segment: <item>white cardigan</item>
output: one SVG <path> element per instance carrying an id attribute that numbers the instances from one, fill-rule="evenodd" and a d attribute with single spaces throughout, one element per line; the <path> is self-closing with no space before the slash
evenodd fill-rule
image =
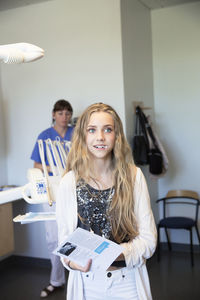
<path id="1" fill-rule="evenodd" d="M 137 167 L 137 171 L 133 196 L 134 196 L 134 210 L 137 222 L 139 234 L 130 242 L 121 244 L 124 249 L 123 253 L 125 257 L 126 264 L 128 268 L 134 268 L 138 295 L 140 300 L 150 300 L 152 299 L 148 275 L 145 261 L 152 256 L 156 248 L 157 234 L 155 223 L 151 208 L 148 190 L 144 176 L 140 169 Z M 74 172 L 70 170 L 62 179 L 58 191 L 56 206 L 56 213 L 58 228 L 58 235 L 59 245 L 65 241 L 68 235 L 72 233 L 77 227 L 78 218 L 77 213 L 76 182 Z M 63 265 L 70 271 L 68 282 L 67 295 L 67 300 L 84 300 L 83 289 L 83 285 L 80 271 L 74 271 L 68 268 L 68 267 L 64 262 L 62 258 Z"/>

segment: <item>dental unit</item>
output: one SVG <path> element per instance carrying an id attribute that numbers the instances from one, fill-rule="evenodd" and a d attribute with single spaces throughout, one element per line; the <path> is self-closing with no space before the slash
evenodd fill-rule
<path id="1" fill-rule="evenodd" d="M 27 177 L 29 182 L 25 185 L 20 187 L 16 187 L 11 189 L 0 192 L 0 204 L 11 202 L 22 198 L 30 204 L 35 204 L 46 203 L 48 202 L 50 206 L 56 201 L 56 192 L 61 178 L 64 172 L 66 165 L 67 155 L 70 150 L 71 142 L 67 141 L 66 142 L 54 141 L 47 139 L 45 143 L 47 151 L 47 157 L 53 176 L 49 176 L 47 169 L 44 156 L 44 146 L 42 140 L 38 140 L 39 150 L 43 168 L 44 174 L 40 169 L 34 168 L 28 169 L 27 173 Z"/>

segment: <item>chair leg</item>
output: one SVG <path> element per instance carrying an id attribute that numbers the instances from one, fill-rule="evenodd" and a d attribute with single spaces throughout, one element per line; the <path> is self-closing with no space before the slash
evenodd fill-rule
<path id="1" fill-rule="evenodd" d="M 170 252 L 171 250 L 171 245 L 168 233 L 167 228 L 165 228 L 165 233 L 167 238 L 168 248 Z"/>
<path id="2" fill-rule="evenodd" d="M 157 227 L 157 257 L 158 263 L 160 260 L 160 229 L 158 225 Z"/>
<path id="3" fill-rule="evenodd" d="M 196 223 L 195 227 L 198 239 L 200 245 L 200 236 L 197 224 Z"/>
<path id="4" fill-rule="evenodd" d="M 194 266 L 194 262 L 193 251 L 193 241 L 192 232 L 192 228 L 188 231 L 190 231 L 190 248 L 191 262 L 192 268 Z"/>

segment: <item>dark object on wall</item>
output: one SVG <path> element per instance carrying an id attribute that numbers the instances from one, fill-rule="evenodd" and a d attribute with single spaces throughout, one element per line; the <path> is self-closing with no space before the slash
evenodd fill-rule
<path id="1" fill-rule="evenodd" d="M 157 246 L 158 262 L 160 259 L 160 230 L 162 227 L 165 231 L 166 236 L 169 250 L 171 251 L 171 245 L 167 229 L 180 229 L 189 231 L 190 235 L 190 247 L 191 265 L 194 266 L 193 249 L 193 242 L 192 229 L 195 228 L 199 243 L 200 245 L 200 237 L 198 229 L 198 213 L 200 202 L 198 193 L 194 191 L 186 190 L 172 190 L 167 193 L 166 197 L 157 200 L 156 203 L 163 203 L 163 217 L 159 222 L 157 226 L 158 232 L 158 242 Z M 171 205 L 176 205 L 180 207 L 187 206 L 187 210 L 188 216 L 180 216 L 182 215 L 171 216 L 167 215 L 168 209 L 167 211 L 166 206 Z M 191 216 L 191 212 L 189 212 L 189 207 L 191 207 L 193 212 L 193 217 Z M 178 209 L 180 213 L 183 209 Z"/>
<path id="2" fill-rule="evenodd" d="M 163 163 L 162 153 L 158 149 L 154 148 L 156 149 L 151 149 L 149 153 L 149 172 L 152 174 L 158 175 L 162 173 L 162 169 Z"/>
<path id="3" fill-rule="evenodd" d="M 134 136 L 133 143 L 133 152 L 134 160 L 136 165 L 144 165 L 148 164 L 148 153 L 146 143 L 144 136 L 136 135 L 138 136 Z"/>
<path id="4" fill-rule="evenodd" d="M 136 165 L 149 165 L 149 169 L 150 173 L 154 175 L 158 175 L 162 173 L 163 167 L 163 160 L 162 153 L 159 148 L 157 144 L 156 139 L 154 135 L 150 125 L 147 118 L 140 107 L 138 105 L 136 108 L 136 118 L 135 135 L 133 139 L 133 154 Z"/>
<path id="5" fill-rule="evenodd" d="M 151 128 L 147 119 L 145 115 L 144 116 L 145 124 L 147 129 L 148 135 L 151 140 L 151 142 L 152 146 L 149 152 L 149 171 L 151 174 L 158 175 L 162 173 L 163 167 L 163 157 L 158 145 L 157 144 L 156 139 Z"/>
<path id="6" fill-rule="evenodd" d="M 149 149 L 149 145 L 147 136 L 144 134 L 146 134 L 144 124 L 141 122 L 139 113 L 136 112 L 135 132 L 135 134 L 133 140 L 133 154 L 134 160 L 136 165 L 147 165 L 149 161 L 149 155 L 148 157 Z"/>

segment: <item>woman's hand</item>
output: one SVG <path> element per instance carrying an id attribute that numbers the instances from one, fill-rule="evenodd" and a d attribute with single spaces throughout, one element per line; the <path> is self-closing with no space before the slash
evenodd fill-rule
<path id="1" fill-rule="evenodd" d="M 64 259 L 64 261 L 69 267 L 69 268 L 73 270 L 77 270 L 83 272 L 88 272 L 90 269 L 92 263 L 92 259 L 89 259 L 86 265 L 83 267 L 73 262 L 66 259 Z"/>

